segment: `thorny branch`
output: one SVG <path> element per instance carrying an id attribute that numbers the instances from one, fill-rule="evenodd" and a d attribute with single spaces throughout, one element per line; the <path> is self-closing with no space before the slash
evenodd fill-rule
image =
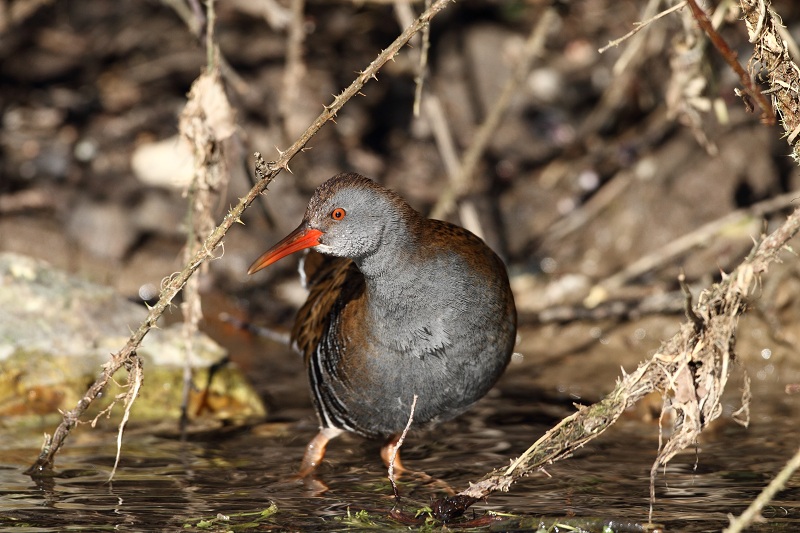
<path id="1" fill-rule="evenodd" d="M 40 455 L 26 473 L 30 475 L 42 475 L 52 468 L 55 456 L 72 429 L 76 426 L 83 414 L 119 369 L 130 362 L 140 344 L 149 331 L 156 326 L 158 320 L 197 269 L 206 261 L 214 257 L 214 253 L 221 244 L 224 236 L 234 223 L 240 222 L 243 213 L 268 187 L 281 170 L 288 169 L 288 164 L 295 155 L 300 152 L 325 123 L 334 118 L 348 100 L 357 94 L 370 79 L 375 78 L 383 65 L 393 58 L 407 42 L 453 0 L 438 0 L 424 12 L 364 69 L 351 84 L 328 105 L 299 138 L 285 151 L 280 151 L 277 160 L 265 164 L 258 153 L 257 169 L 262 172 L 261 179 L 236 206 L 229 210 L 221 222 L 205 239 L 202 246 L 180 272 L 165 279 L 158 301 L 149 311 L 148 316 L 131 336 L 123 348 L 112 355 L 109 361 L 103 365 L 103 371 L 73 409 L 63 413 L 63 418 L 52 437 L 46 437 Z"/>

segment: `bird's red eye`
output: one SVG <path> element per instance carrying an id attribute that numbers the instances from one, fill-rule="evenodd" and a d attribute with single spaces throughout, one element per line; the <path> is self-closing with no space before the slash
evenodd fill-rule
<path id="1" fill-rule="evenodd" d="M 335 220 L 340 220 L 344 218 L 346 214 L 346 211 L 342 208 L 337 208 L 333 210 L 331 214 L 331 218 Z"/>

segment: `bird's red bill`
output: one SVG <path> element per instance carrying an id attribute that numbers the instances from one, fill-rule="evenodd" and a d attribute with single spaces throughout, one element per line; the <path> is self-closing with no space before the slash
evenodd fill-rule
<path id="1" fill-rule="evenodd" d="M 253 274 L 284 257 L 297 251 L 315 246 L 320 244 L 319 238 L 324 232 L 308 227 L 304 222 L 296 229 L 282 240 L 259 257 L 248 269 L 248 274 Z"/>

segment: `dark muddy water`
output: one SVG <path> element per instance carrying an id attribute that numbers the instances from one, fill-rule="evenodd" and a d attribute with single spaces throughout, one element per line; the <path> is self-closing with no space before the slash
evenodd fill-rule
<path id="1" fill-rule="evenodd" d="M 123 456 L 113 482 L 107 482 L 115 454 L 114 420 L 99 429 L 77 428 L 58 458 L 55 477 L 35 481 L 22 473 L 35 457 L 42 428 L 9 431 L 0 427 L 0 528 L 33 531 L 250 530 L 311 531 L 408 529 L 408 525 L 388 517 L 395 501 L 378 453 L 379 443 L 346 436 L 334 441 L 315 481 L 303 483 L 293 478 L 307 441 L 317 432 L 298 359 L 291 354 L 257 340 L 237 343 L 236 352 L 254 352 L 241 360 L 263 391 L 272 409 L 269 421 L 254 427 L 190 436 L 158 435 L 134 422 L 123 444 Z M 658 472 L 653 519 L 668 531 L 719 531 L 728 523 L 727 513 L 739 514 L 778 471 L 799 445 L 800 396 L 786 395 L 777 377 L 756 367 L 754 375 L 752 418 L 748 430 L 734 423 L 727 414 L 704 434 L 695 449 L 684 451 Z M 658 448 L 658 424 L 633 413 L 572 457 L 516 484 L 509 493 L 495 494 L 464 517 L 482 530 L 536 530 L 538 524 L 587 518 L 585 530 L 601 530 L 601 523 L 614 522 L 616 531 L 635 530 L 647 522 L 649 507 L 649 472 Z M 524 363 L 512 368 L 496 389 L 465 416 L 429 430 L 412 432 L 403 449 L 406 466 L 425 472 L 434 480 L 411 476 L 400 479 L 401 509 L 410 514 L 446 494 L 448 487 L 458 491 L 519 454 L 562 417 L 573 411 L 573 398 L 542 387 L 541 382 L 525 376 L 538 374 Z M 763 513 L 768 520 L 751 531 L 800 531 L 800 478 L 796 476 Z M 728 413 L 736 409 L 736 384 L 733 377 Z M 263 352 L 276 352 L 262 360 Z M 583 397 L 584 404 L 597 398 Z"/>

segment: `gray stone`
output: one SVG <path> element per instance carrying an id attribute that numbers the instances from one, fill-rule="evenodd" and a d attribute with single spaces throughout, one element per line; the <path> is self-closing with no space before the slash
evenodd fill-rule
<path id="1" fill-rule="evenodd" d="M 108 203 L 104 204 L 87 202 L 78 204 L 70 214 L 67 225 L 67 234 L 85 250 L 97 257 L 106 259 L 119 260 L 124 257 L 138 237 L 139 233 L 129 219 L 127 210 L 120 205 Z"/>
<path id="2" fill-rule="evenodd" d="M 148 313 L 146 309 L 125 299 L 112 289 L 73 277 L 50 267 L 47 263 L 16 254 L 2 253 L 0 257 L 0 416 L 28 418 L 34 415 L 58 415 L 58 409 L 72 409 L 113 352 L 120 350 Z M 145 382 L 134 405 L 133 419 L 170 419 L 179 416 L 185 348 L 185 340 L 180 323 L 163 329 L 153 329 L 148 333 L 137 352 L 144 362 Z M 210 418 L 245 419 L 264 417 L 264 407 L 257 395 L 235 367 L 227 364 L 213 379 L 210 396 L 225 408 Z M 195 390 L 190 401 L 199 402 L 209 367 L 223 359 L 226 351 L 206 335 L 198 333 L 193 338 L 193 357 L 190 362 L 195 374 Z M 116 386 L 105 393 L 105 401 L 96 402 L 101 406 L 125 389 Z M 124 373 L 115 380 L 125 382 Z"/>

